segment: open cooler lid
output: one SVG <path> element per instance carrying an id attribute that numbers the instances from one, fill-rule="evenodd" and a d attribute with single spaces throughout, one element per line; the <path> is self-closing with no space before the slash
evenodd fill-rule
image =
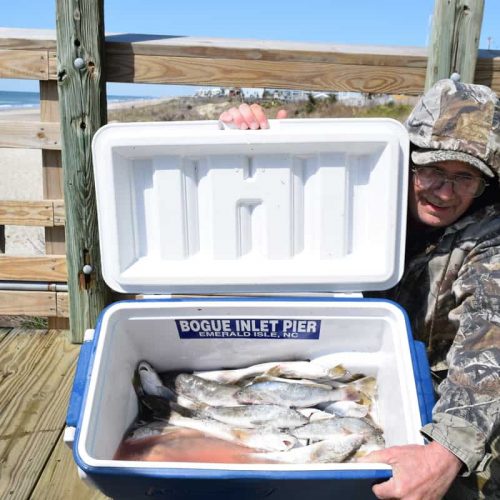
<path id="1" fill-rule="evenodd" d="M 93 155 L 103 276 L 109 287 L 121 292 L 153 294 L 160 293 L 355 292 L 390 288 L 399 281 L 403 269 L 408 165 L 408 135 L 400 123 L 390 119 L 289 119 L 271 121 L 268 130 L 222 130 L 216 121 L 110 124 L 100 129 L 93 139 Z"/>

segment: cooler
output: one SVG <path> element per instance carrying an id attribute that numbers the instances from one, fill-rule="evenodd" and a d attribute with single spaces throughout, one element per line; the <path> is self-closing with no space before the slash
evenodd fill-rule
<path id="1" fill-rule="evenodd" d="M 399 281 L 403 269 L 408 172 L 408 137 L 401 123 L 386 119 L 271 120 L 268 131 L 222 130 L 215 121 L 107 125 L 98 131 L 93 141 L 93 150 L 103 276 L 110 287 L 120 292 L 146 295 L 144 300 L 116 302 L 104 310 L 83 343 L 68 412 L 66 438 L 71 442 L 78 471 L 108 496 L 116 498 L 223 499 L 300 499 L 313 495 L 315 499 L 372 499 L 371 485 L 392 475 L 388 465 L 351 463 L 290 465 L 120 461 L 112 459 L 123 435 L 137 414 L 138 403 L 131 381 L 138 360 L 148 360 L 158 371 L 177 370 L 185 371 L 243 367 L 260 362 L 282 360 L 312 360 L 319 363 L 339 362 L 352 371 L 376 376 L 378 385 L 377 415 L 387 446 L 424 442 L 418 430 L 430 419 L 433 402 L 429 371 L 423 346 L 413 341 L 406 313 L 394 302 L 361 298 L 363 291 L 388 289 Z"/>

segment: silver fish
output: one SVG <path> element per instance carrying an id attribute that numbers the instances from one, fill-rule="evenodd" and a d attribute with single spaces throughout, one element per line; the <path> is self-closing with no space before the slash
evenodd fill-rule
<path id="1" fill-rule="evenodd" d="M 381 430 L 362 419 L 350 417 L 339 418 L 325 419 L 312 422 L 292 431 L 293 435 L 299 439 L 306 439 L 316 441 L 328 439 L 337 436 L 341 437 L 348 434 L 354 434 L 363 436 L 365 442 L 383 446 L 384 442 Z"/>
<path id="2" fill-rule="evenodd" d="M 290 429 L 306 424 L 308 419 L 295 410 L 277 405 L 244 405 L 246 406 L 226 407 L 207 407 L 199 413 L 232 426 L 247 428 L 267 427 L 274 428 L 286 428 Z"/>
<path id="3" fill-rule="evenodd" d="M 169 424 L 196 430 L 200 431 L 217 438 L 232 442 L 258 450 L 271 451 L 282 451 L 290 449 L 297 443 L 297 439 L 293 436 L 273 429 L 257 429 L 259 430 L 238 428 L 210 419 L 202 419 L 185 417 L 174 411 L 172 411 L 169 418 Z"/>
<path id="4" fill-rule="evenodd" d="M 338 438 L 326 440 L 306 446 L 294 448 L 286 451 L 275 453 L 266 453 L 254 454 L 255 457 L 263 458 L 277 462 L 294 464 L 319 463 L 337 463 L 342 462 L 354 454 L 359 447 L 363 444 L 364 440 L 363 436 L 351 434 Z"/>
<path id="5" fill-rule="evenodd" d="M 175 390 L 178 395 L 185 397 L 191 400 L 213 406 L 236 406 L 240 404 L 234 397 L 240 388 L 239 386 L 221 384 L 216 382 L 205 380 L 195 375 L 182 373 L 175 377 Z"/>
<path id="6" fill-rule="evenodd" d="M 155 420 L 150 422 L 136 425 L 129 431 L 127 433 L 125 437 L 125 441 L 133 441 L 138 440 L 149 437 L 163 434 L 167 434 L 178 430 L 178 428 L 164 421 Z"/>
<path id="7" fill-rule="evenodd" d="M 319 420 L 326 419 L 334 418 L 333 414 L 321 410 L 317 408 L 298 408 L 297 411 L 311 422 Z"/>
<path id="8" fill-rule="evenodd" d="M 334 415 L 340 417 L 351 417 L 362 418 L 366 416 L 370 410 L 370 406 L 364 404 L 360 404 L 353 401 L 335 401 L 337 402 L 330 403 L 323 408 L 323 411 L 329 414 Z"/>
<path id="9" fill-rule="evenodd" d="M 167 400 L 175 400 L 176 394 L 166 387 L 162 382 L 158 374 L 152 366 L 152 365 L 143 360 L 138 363 L 134 377 L 134 386 L 139 396 L 145 395 L 161 397 Z"/>
<path id="10" fill-rule="evenodd" d="M 238 369 L 207 371 L 200 371 L 194 372 L 198 377 L 226 384 L 236 384 L 243 380 L 266 374 L 270 376 L 316 380 L 334 380 L 343 379 L 349 376 L 347 371 L 342 365 L 338 365 L 331 367 L 326 367 L 319 364 L 308 361 L 284 361 L 282 362 L 269 362 L 253 365 L 249 367 Z"/>
<path id="11" fill-rule="evenodd" d="M 338 389 L 327 388 L 322 385 L 295 383 L 274 378 L 268 380 L 262 379 L 239 390 L 236 394 L 236 398 L 240 403 L 267 404 L 276 404 L 289 407 L 309 407 L 314 406 L 320 403 L 339 400 L 359 400 L 361 396 L 358 390 L 348 386 Z"/>

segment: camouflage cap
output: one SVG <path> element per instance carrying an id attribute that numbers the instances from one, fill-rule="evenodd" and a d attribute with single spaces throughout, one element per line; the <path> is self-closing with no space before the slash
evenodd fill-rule
<path id="1" fill-rule="evenodd" d="M 411 142 L 420 149 L 413 152 L 411 157 L 414 163 L 423 165 L 440 161 L 457 160 L 465 162 L 477 168 L 488 177 L 500 176 L 500 105 L 497 96 L 490 88 L 480 85 L 462 83 L 449 79 L 439 81 L 422 96 L 405 123 Z"/>

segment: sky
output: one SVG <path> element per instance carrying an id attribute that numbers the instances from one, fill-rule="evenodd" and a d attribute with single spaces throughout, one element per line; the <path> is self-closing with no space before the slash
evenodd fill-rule
<path id="1" fill-rule="evenodd" d="M 190 0 L 172 2 L 167 0 L 104 0 L 106 32 L 175 35 L 330 43 L 348 45 L 381 45 L 427 47 L 429 39 L 435 0 L 419 0 L 415 2 L 396 0 L 323 0 L 307 2 L 295 2 L 291 0 L 254 0 L 250 2 L 221 0 Z M 0 27 L 55 29 L 55 10 L 56 0 L 16 0 L 9 3 L 9 8 L 1 10 Z M 485 0 L 485 4 L 480 43 L 479 48 L 500 50 L 500 0 Z M 122 95 L 162 96 L 193 93 L 198 88 L 162 85 L 128 84 L 112 84 L 108 85 L 108 94 Z M 0 90 L 15 90 L 38 91 L 37 81 L 0 79 Z"/>

